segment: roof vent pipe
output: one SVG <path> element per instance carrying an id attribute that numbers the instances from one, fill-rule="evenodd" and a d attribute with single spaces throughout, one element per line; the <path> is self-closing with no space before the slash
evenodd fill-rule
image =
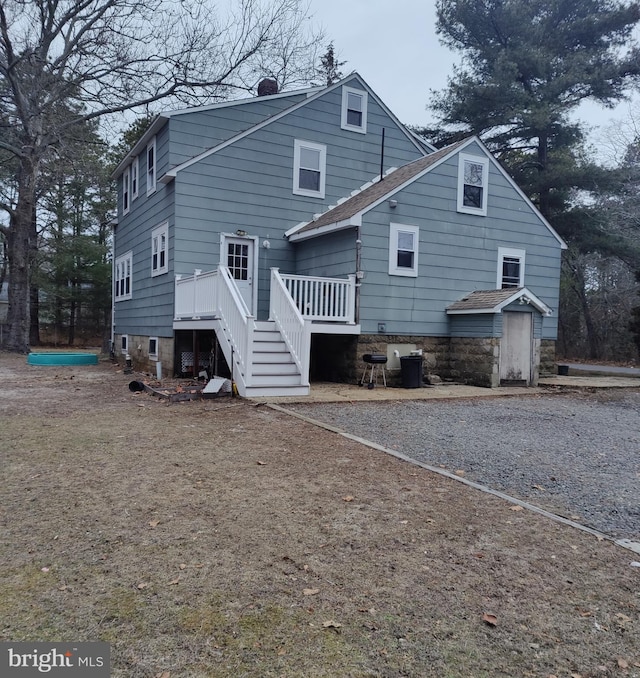
<path id="1" fill-rule="evenodd" d="M 264 96 L 273 95 L 278 93 L 278 84 L 276 80 L 271 78 L 263 78 L 258 85 L 258 97 Z"/>

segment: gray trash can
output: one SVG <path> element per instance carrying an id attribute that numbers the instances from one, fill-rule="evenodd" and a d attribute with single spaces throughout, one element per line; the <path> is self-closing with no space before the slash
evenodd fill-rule
<path id="1" fill-rule="evenodd" d="M 416 356 L 404 356 L 400 357 L 401 369 L 401 380 L 403 388 L 418 388 L 422 386 L 422 369 L 423 357 L 420 355 Z"/>

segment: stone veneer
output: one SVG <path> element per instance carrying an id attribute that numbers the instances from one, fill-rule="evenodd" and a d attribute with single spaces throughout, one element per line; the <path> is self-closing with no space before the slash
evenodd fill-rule
<path id="1" fill-rule="evenodd" d="M 148 353 L 149 341 L 149 336 L 132 335 L 128 335 L 128 355 L 131 357 L 133 369 L 139 372 L 147 372 L 154 376 L 156 375 L 156 366 L 157 362 L 162 362 L 162 371 L 163 377 L 172 377 L 174 372 L 174 342 L 173 338 L 158 337 L 158 359 L 150 360 Z M 120 363 L 124 364 L 125 360 L 125 356 L 119 349 L 121 342 L 121 335 L 115 335 L 116 357 Z"/>
<path id="2" fill-rule="evenodd" d="M 555 340 L 541 340 L 540 351 L 540 366 L 539 370 L 540 376 L 551 376 L 556 374 L 556 344 Z"/>
<path id="3" fill-rule="evenodd" d="M 451 337 L 450 342 L 450 369 L 447 377 L 455 381 L 478 386 L 491 387 L 498 387 L 500 383 L 499 371 L 500 343 L 500 338 L 485 338 Z"/>

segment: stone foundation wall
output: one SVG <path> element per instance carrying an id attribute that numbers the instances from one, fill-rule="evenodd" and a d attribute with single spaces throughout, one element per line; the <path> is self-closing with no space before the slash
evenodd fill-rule
<path id="1" fill-rule="evenodd" d="M 451 337 L 450 342 L 450 366 L 447 378 L 461 383 L 492 388 L 500 386 L 499 371 L 500 338 L 473 338 Z"/>
<path id="2" fill-rule="evenodd" d="M 423 362 L 423 379 L 428 383 L 436 378 L 442 379 L 449 367 L 449 345 L 450 339 L 446 337 L 433 337 L 382 335 L 376 335 L 361 335 L 356 337 L 355 350 L 353 357 L 354 371 L 350 379 L 357 381 L 361 379 L 364 366 L 361 356 L 368 353 L 385 355 L 389 358 L 386 368 L 387 383 L 391 386 L 401 386 L 401 371 L 399 367 L 393 367 L 400 362 L 393 360 L 392 347 L 408 347 L 401 353 L 407 355 L 410 349 L 422 350 Z"/>
<path id="3" fill-rule="evenodd" d="M 162 362 L 162 373 L 163 377 L 171 377 L 174 373 L 174 338 L 158 337 L 158 358 L 151 360 L 148 353 L 149 341 L 149 336 L 133 335 L 128 335 L 128 354 L 131 358 L 132 362 L 132 366 L 135 371 L 147 373 L 156 376 L 156 362 Z M 125 365 L 125 355 L 121 353 L 118 348 L 116 352 L 116 358 L 120 364 Z M 115 346 L 120 348 L 122 335 L 115 335 Z"/>
<path id="4" fill-rule="evenodd" d="M 553 340 L 541 340 L 540 351 L 540 365 L 539 372 L 541 377 L 556 375 L 556 342 Z"/>

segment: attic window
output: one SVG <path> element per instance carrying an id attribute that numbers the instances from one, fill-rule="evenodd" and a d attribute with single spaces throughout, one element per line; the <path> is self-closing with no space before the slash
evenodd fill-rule
<path id="1" fill-rule="evenodd" d="M 139 168 L 138 157 L 136 156 L 133 160 L 131 166 L 131 198 L 132 200 L 138 197 L 138 180 Z"/>
<path id="2" fill-rule="evenodd" d="M 148 145 L 146 150 L 147 162 L 147 195 L 148 195 L 156 191 L 156 138 L 154 137 Z"/>
<path id="3" fill-rule="evenodd" d="M 355 89 L 344 86 L 342 89 L 342 104 L 341 127 L 343 129 L 362 133 L 366 133 L 367 121 L 367 111 L 368 97 L 365 91 Z"/>
<path id="4" fill-rule="evenodd" d="M 477 156 L 465 155 L 460 154 L 459 158 L 458 179 L 458 198 L 457 211 L 460 212 L 485 216 L 487 212 L 488 174 L 488 159 Z"/>
<path id="5" fill-rule="evenodd" d="M 326 146 L 295 139 L 294 149 L 293 193 L 297 195 L 324 198 L 325 192 L 326 158 Z"/>
<path id="6" fill-rule="evenodd" d="M 124 215 L 128 214 L 130 207 L 131 183 L 131 176 L 130 167 L 127 167 L 124 171 L 123 175 L 122 186 L 122 212 Z"/>

